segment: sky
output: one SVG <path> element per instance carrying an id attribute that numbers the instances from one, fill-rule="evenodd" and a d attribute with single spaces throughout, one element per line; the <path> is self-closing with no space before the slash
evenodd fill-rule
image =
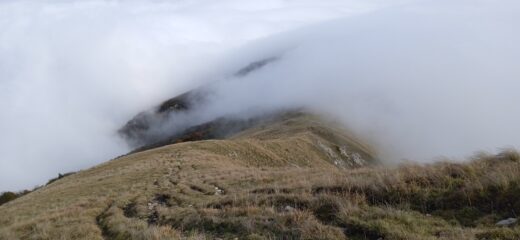
<path id="1" fill-rule="evenodd" d="M 198 86 L 225 79 L 212 86 L 211 103 L 185 117 L 204 121 L 228 114 L 250 115 L 269 110 L 303 106 L 337 119 L 364 140 L 376 146 L 381 158 L 394 162 L 404 159 L 427 162 L 442 156 L 462 158 L 478 151 L 494 151 L 502 147 L 518 147 L 520 128 L 515 120 L 520 116 L 520 108 L 515 106 L 520 100 L 518 95 L 520 71 L 516 63 L 520 56 L 519 42 L 520 4 L 514 1 L 466 0 L 447 1 L 315 0 L 284 0 L 244 1 L 232 0 L 124 1 L 8 0 L 0 2 L 0 149 L 0 191 L 30 188 L 62 173 L 87 168 L 128 152 L 130 148 L 116 134 L 117 129 L 137 113 L 175 95 Z M 240 81 L 229 79 L 229 73 L 252 61 L 276 55 L 280 59 Z"/>

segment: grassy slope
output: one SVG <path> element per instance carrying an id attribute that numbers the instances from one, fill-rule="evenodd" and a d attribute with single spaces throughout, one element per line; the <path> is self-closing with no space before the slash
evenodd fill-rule
<path id="1" fill-rule="evenodd" d="M 376 239 L 380 237 L 389 239 L 520 239 L 520 228 L 497 228 L 493 225 L 497 220 L 515 215 L 520 209 L 519 199 L 520 161 L 517 153 L 509 151 L 497 156 L 483 156 L 465 164 L 441 163 L 425 166 L 409 164 L 393 169 L 375 166 L 369 150 L 352 139 L 341 130 L 312 116 L 295 115 L 277 122 L 247 130 L 228 140 L 212 140 L 175 144 L 122 157 L 58 180 L 45 187 L 0 207 L 0 239 L 172 239 L 183 238 L 204 239 L 208 238 L 291 239 Z M 353 153 L 358 153 L 361 160 Z"/>

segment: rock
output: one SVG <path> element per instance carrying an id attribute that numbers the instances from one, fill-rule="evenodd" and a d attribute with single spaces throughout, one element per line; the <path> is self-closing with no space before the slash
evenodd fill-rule
<path id="1" fill-rule="evenodd" d="M 505 219 L 500 221 L 495 224 L 498 226 L 510 226 L 514 224 L 518 221 L 517 218 L 507 218 L 509 219 Z"/>
<path id="2" fill-rule="evenodd" d="M 295 208 L 287 205 L 287 206 L 284 207 L 284 211 L 289 212 L 291 212 L 295 210 Z"/>
<path id="3" fill-rule="evenodd" d="M 227 155 L 232 158 L 237 158 L 238 156 L 238 154 L 234 151 L 233 151 Z"/>
<path id="4" fill-rule="evenodd" d="M 360 166 L 364 165 L 365 164 L 365 160 L 363 159 L 359 153 L 352 153 L 349 155 L 349 159 L 350 159 L 356 164 Z"/>
<path id="5" fill-rule="evenodd" d="M 221 189 L 217 187 L 215 187 L 215 195 L 219 195 L 224 194 L 224 191 Z"/>
<path id="6" fill-rule="evenodd" d="M 318 145 L 326 154 L 330 159 L 338 159 L 338 157 L 334 151 L 329 147 L 320 141 L 318 141 Z"/>

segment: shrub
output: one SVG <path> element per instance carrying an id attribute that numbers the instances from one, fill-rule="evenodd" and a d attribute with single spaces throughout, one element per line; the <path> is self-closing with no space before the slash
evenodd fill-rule
<path id="1" fill-rule="evenodd" d="M 48 185 L 60 179 L 73 174 L 76 172 L 69 172 L 64 174 L 59 173 L 58 176 L 58 177 L 50 179 L 46 184 L 47 185 Z"/>
<path id="2" fill-rule="evenodd" d="M 0 196 L 0 205 L 4 205 L 3 204 L 13 200 L 17 198 L 19 196 L 16 193 L 7 191 L 9 192 L 3 192 Z"/>

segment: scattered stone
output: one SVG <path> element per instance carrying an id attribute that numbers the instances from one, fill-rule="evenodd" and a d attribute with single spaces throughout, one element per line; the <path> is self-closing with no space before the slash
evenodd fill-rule
<path id="1" fill-rule="evenodd" d="M 365 160 L 363 159 L 359 153 L 353 153 L 353 157 L 354 163 L 355 161 L 358 165 L 362 165 L 365 164 Z"/>
<path id="2" fill-rule="evenodd" d="M 327 155 L 331 159 L 338 159 L 338 157 L 334 151 L 329 147 L 320 141 L 318 141 L 318 145 Z"/>
<path id="3" fill-rule="evenodd" d="M 284 207 L 284 211 L 289 212 L 291 212 L 295 210 L 295 208 L 287 205 L 287 206 Z"/>
<path id="4" fill-rule="evenodd" d="M 224 191 L 221 189 L 217 187 L 215 187 L 215 195 L 219 195 L 224 194 Z"/>
<path id="5" fill-rule="evenodd" d="M 234 151 L 231 152 L 227 155 L 232 158 L 237 158 L 238 156 L 238 154 Z"/>
<path id="6" fill-rule="evenodd" d="M 505 219 L 497 222 L 496 225 L 499 226 L 510 226 L 518 222 L 517 218 L 507 218 L 509 219 Z"/>
<path id="7" fill-rule="evenodd" d="M 339 153 L 338 155 L 332 148 L 331 148 L 325 144 L 320 141 L 318 141 L 318 145 L 326 154 L 333 162 L 336 166 L 340 167 L 353 166 L 362 166 L 366 164 L 366 162 L 359 153 L 355 152 L 349 152 L 346 146 L 338 147 L 337 145 L 336 148 Z"/>
<path id="8" fill-rule="evenodd" d="M 349 154 L 347 150 L 346 146 L 341 146 L 343 147 L 339 147 L 340 154 L 346 157 L 349 157 Z"/>

